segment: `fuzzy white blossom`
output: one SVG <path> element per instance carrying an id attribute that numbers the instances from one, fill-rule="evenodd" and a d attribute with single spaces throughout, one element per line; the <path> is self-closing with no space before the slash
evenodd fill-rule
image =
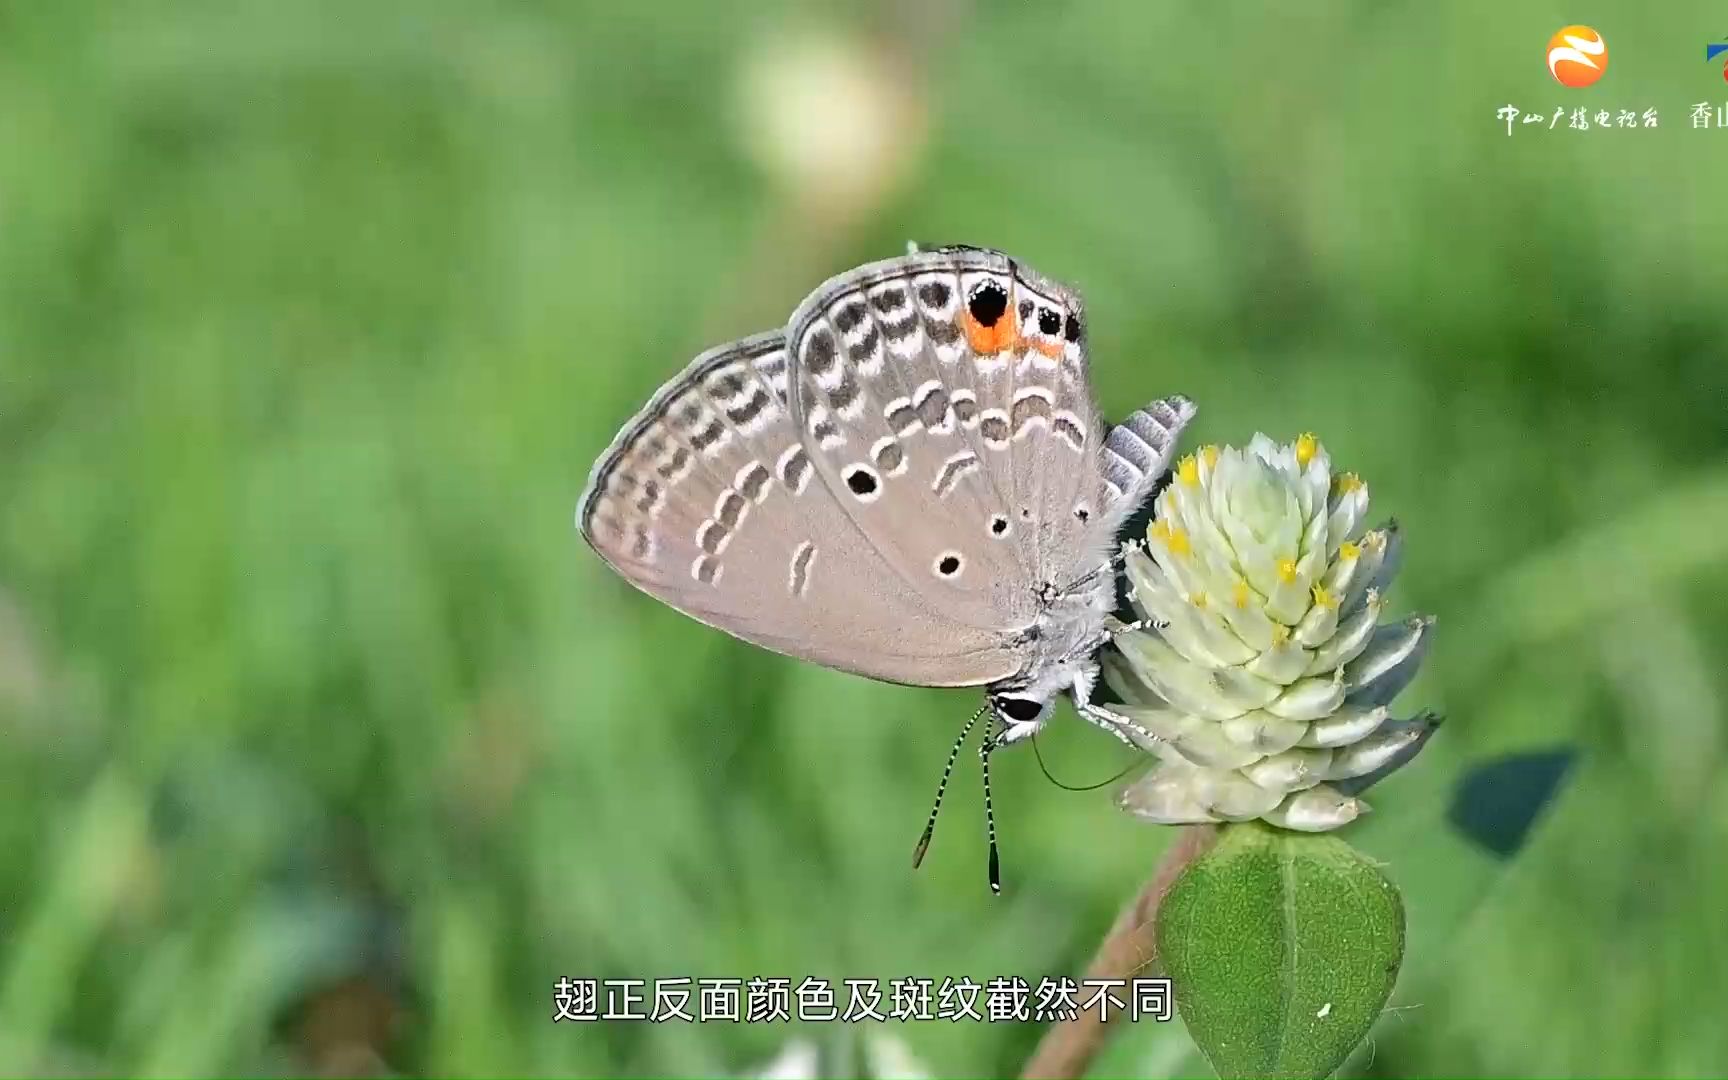
<path id="1" fill-rule="evenodd" d="M 1180 462 L 1157 507 L 1146 542 L 1126 553 L 1132 600 L 1146 628 L 1120 636 L 1106 662 L 1106 681 L 1125 702 L 1118 710 L 1132 720 L 1134 740 L 1160 758 L 1154 770 L 1122 790 L 1119 803 L 1138 818 L 1169 824 L 1262 819 L 1293 830 L 1323 831 L 1347 824 L 1367 808 L 1354 793 L 1415 755 L 1438 718 L 1390 719 L 1388 704 L 1411 680 L 1431 638 L 1432 618 L 1417 617 L 1381 626 L 1383 592 L 1396 570 L 1400 541 L 1396 523 L 1365 530 L 1368 487 L 1351 472 L 1334 476 L 1328 454 L 1311 434 L 1284 446 L 1258 434 L 1246 449 L 1207 447 Z"/>

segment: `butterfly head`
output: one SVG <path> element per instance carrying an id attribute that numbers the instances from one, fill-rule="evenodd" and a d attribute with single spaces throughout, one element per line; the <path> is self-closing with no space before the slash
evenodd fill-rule
<path id="1" fill-rule="evenodd" d="M 1036 733 L 1048 719 L 1054 708 L 1055 694 L 1040 699 L 1022 690 L 991 692 L 987 699 L 995 724 L 994 743 L 999 746 L 1015 743 Z"/>
<path id="2" fill-rule="evenodd" d="M 995 684 L 987 689 L 986 700 L 995 723 L 993 741 L 997 747 L 1015 743 L 1035 735 L 1049 719 L 1060 696 L 1077 688 L 1087 696 L 1096 678 L 1097 665 L 1088 655 L 1047 663 L 1021 677 Z"/>

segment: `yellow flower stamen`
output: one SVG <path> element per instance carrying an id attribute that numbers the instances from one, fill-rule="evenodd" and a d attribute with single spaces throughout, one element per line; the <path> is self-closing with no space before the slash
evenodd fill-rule
<path id="1" fill-rule="evenodd" d="M 1179 527 L 1169 527 L 1166 544 L 1173 555 L 1187 555 L 1191 550 L 1191 544 L 1185 531 Z"/>
<path id="2" fill-rule="evenodd" d="M 1274 647 L 1283 645 L 1289 640 L 1291 632 L 1289 627 L 1281 623 L 1273 623 L 1272 640 Z"/>
<path id="3" fill-rule="evenodd" d="M 1363 481 L 1353 472 L 1346 472 L 1338 477 L 1335 482 L 1335 487 L 1340 494 L 1348 494 L 1364 487 Z"/>
<path id="4" fill-rule="evenodd" d="M 1198 463 L 1194 455 L 1187 455 L 1179 462 L 1177 471 L 1180 482 L 1186 487 L 1197 487 L 1199 482 L 1199 470 Z"/>
<path id="5" fill-rule="evenodd" d="M 1360 554 L 1360 548 L 1356 543 L 1347 541 L 1340 546 L 1339 555 L 1342 559 L 1351 560 L 1357 559 Z"/>
<path id="6" fill-rule="evenodd" d="M 1220 454 L 1219 446 L 1214 445 L 1208 445 L 1202 448 L 1201 453 L 1203 460 L 1208 469 L 1215 468 Z"/>
<path id="7" fill-rule="evenodd" d="M 1154 522 L 1149 531 L 1149 537 L 1161 543 L 1168 543 L 1170 535 L 1170 529 L 1166 522 L 1159 520 Z"/>
<path id="8" fill-rule="evenodd" d="M 1319 448 L 1319 441 L 1313 433 L 1303 433 L 1297 439 L 1295 445 L 1295 454 L 1297 463 L 1299 467 L 1305 468 L 1314 457 Z"/>
<path id="9" fill-rule="evenodd" d="M 1189 596 L 1190 603 L 1196 608 L 1202 610 L 1206 609 L 1209 601 L 1206 593 L 1202 592 L 1195 592 Z"/>
<path id="10" fill-rule="evenodd" d="M 1238 609 L 1245 609 L 1248 605 L 1251 597 L 1249 585 L 1245 581 L 1239 580 L 1234 585 L 1232 597 L 1234 606 Z"/>
<path id="11" fill-rule="evenodd" d="M 1313 601 L 1316 605 L 1326 608 L 1336 608 L 1339 600 L 1317 582 L 1312 588 Z"/>
<path id="12" fill-rule="evenodd" d="M 1296 579 L 1297 564 L 1295 560 L 1286 558 L 1279 561 L 1277 565 L 1277 573 L 1280 580 L 1284 583 L 1293 583 Z"/>

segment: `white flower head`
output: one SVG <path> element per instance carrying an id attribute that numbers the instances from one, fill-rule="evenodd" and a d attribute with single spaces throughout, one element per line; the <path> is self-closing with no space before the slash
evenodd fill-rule
<path id="1" fill-rule="evenodd" d="M 1146 542 L 1125 554 L 1133 604 L 1148 628 L 1120 636 L 1105 663 L 1106 680 L 1126 704 L 1117 709 L 1133 722 L 1132 736 L 1160 759 L 1156 769 L 1123 789 L 1120 805 L 1142 819 L 1167 824 L 1263 819 L 1286 828 L 1321 832 L 1348 823 L 1367 809 L 1355 793 L 1413 757 L 1438 723 L 1436 716 L 1391 720 L 1387 707 L 1414 675 L 1428 644 L 1433 620 L 1425 616 L 1380 626 L 1383 592 L 1396 571 L 1401 537 L 1395 522 L 1367 530 L 1368 487 L 1351 472 L 1334 476 L 1328 454 L 1312 434 L 1284 446 L 1259 433 L 1245 449 L 1208 447 L 1182 460 L 1157 504 Z"/>

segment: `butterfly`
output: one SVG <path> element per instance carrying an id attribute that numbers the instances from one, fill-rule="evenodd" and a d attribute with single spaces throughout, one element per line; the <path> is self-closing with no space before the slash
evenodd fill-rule
<path id="1" fill-rule="evenodd" d="M 699 621 L 776 652 L 878 680 L 927 687 L 983 686 L 986 701 L 960 734 L 937 789 L 937 809 L 958 752 L 980 716 L 992 716 L 982 747 L 992 890 L 1001 891 L 987 772 L 990 752 L 1036 734 L 1065 694 L 1082 716 L 1132 745 L 1125 718 L 1092 701 L 1102 648 L 1125 627 L 1115 619 L 1120 528 L 1166 477 L 1176 441 L 1196 409 L 1181 395 L 1157 399 L 1113 427 L 1102 421 L 1090 381 L 1081 295 L 997 250 L 953 245 L 871 263 L 829 279 L 798 305 L 786 326 L 705 351 L 654 394 L 599 458 L 577 509 L 577 527 L 603 560 L 631 584 Z M 914 860 L 921 860 L 934 826 L 934 808 Z"/>

